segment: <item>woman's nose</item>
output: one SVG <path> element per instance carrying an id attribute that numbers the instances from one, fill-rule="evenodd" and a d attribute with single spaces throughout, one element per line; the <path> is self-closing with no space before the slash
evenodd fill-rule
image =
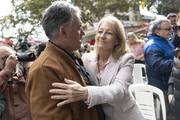
<path id="1" fill-rule="evenodd" d="M 101 38 L 105 37 L 105 32 L 102 32 L 100 35 L 100 37 L 103 37 Z"/>

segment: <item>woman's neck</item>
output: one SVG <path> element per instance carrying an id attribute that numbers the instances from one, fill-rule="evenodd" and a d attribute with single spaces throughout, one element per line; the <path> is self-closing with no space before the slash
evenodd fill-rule
<path id="1" fill-rule="evenodd" d="M 111 52 L 107 51 L 105 51 L 101 50 L 100 52 L 99 50 L 98 61 L 98 62 L 105 63 L 106 63 L 111 55 Z"/>

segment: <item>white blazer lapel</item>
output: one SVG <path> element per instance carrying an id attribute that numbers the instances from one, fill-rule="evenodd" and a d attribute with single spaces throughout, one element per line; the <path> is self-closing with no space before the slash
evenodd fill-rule
<path id="1" fill-rule="evenodd" d="M 96 76 L 97 72 L 96 74 L 97 70 L 97 63 L 98 62 L 94 61 L 89 64 L 91 68 L 88 70 L 92 70 L 88 73 L 92 73 L 89 75 L 91 76 L 93 80 L 91 80 L 91 83 L 97 85 L 98 85 L 98 81 Z"/>
<path id="2" fill-rule="evenodd" d="M 119 61 L 117 62 L 112 62 L 107 65 L 104 71 L 106 71 L 102 74 L 101 78 L 102 76 L 102 79 L 100 85 L 106 85 L 111 84 L 111 83 L 113 79 L 116 75 L 120 66 L 119 62 L 121 62 Z"/>
<path id="3" fill-rule="evenodd" d="M 86 61 L 84 61 L 84 64 L 92 79 L 93 80 L 90 80 L 92 84 L 97 85 L 98 85 L 98 81 L 96 76 L 97 68 L 97 59 L 96 54 L 94 51 L 90 53 L 88 53 L 85 55 L 84 56 L 86 59 Z"/>

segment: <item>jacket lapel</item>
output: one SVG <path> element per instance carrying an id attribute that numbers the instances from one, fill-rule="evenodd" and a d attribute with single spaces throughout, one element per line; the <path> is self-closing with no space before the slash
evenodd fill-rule
<path id="1" fill-rule="evenodd" d="M 97 69 L 97 62 L 96 53 L 93 51 L 90 55 L 89 53 L 88 59 L 89 57 L 89 62 L 88 60 L 86 67 L 88 68 L 86 69 L 90 71 L 87 72 L 89 72 L 91 77 L 92 77 L 92 81 L 90 78 L 91 83 L 95 85 L 99 85 L 98 82 L 96 75 Z"/>
<path id="2" fill-rule="evenodd" d="M 111 84 L 111 83 L 113 79 L 116 75 L 120 66 L 119 67 L 119 63 L 118 65 L 117 63 L 113 61 L 114 62 L 110 62 L 106 67 L 101 77 L 102 77 L 102 79 L 100 85 L 102 86 L 103 85 L 107 85 Z"/>

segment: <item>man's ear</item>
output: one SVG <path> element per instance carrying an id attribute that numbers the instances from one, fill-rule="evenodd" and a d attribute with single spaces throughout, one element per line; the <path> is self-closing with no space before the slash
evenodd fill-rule
<path id="1" fill-rule="evenodd" d="M 155 30 L 155 34 L 157 35 L 161 34 L 159 32 L 159 30 Z"/>
<path id="2" fill-rule="evenodd" d="M 64 26 L 61 26 L 59 29 L 59 31 L 61 35 L 65 35 L 66 37 L 66 30 Z"/>

